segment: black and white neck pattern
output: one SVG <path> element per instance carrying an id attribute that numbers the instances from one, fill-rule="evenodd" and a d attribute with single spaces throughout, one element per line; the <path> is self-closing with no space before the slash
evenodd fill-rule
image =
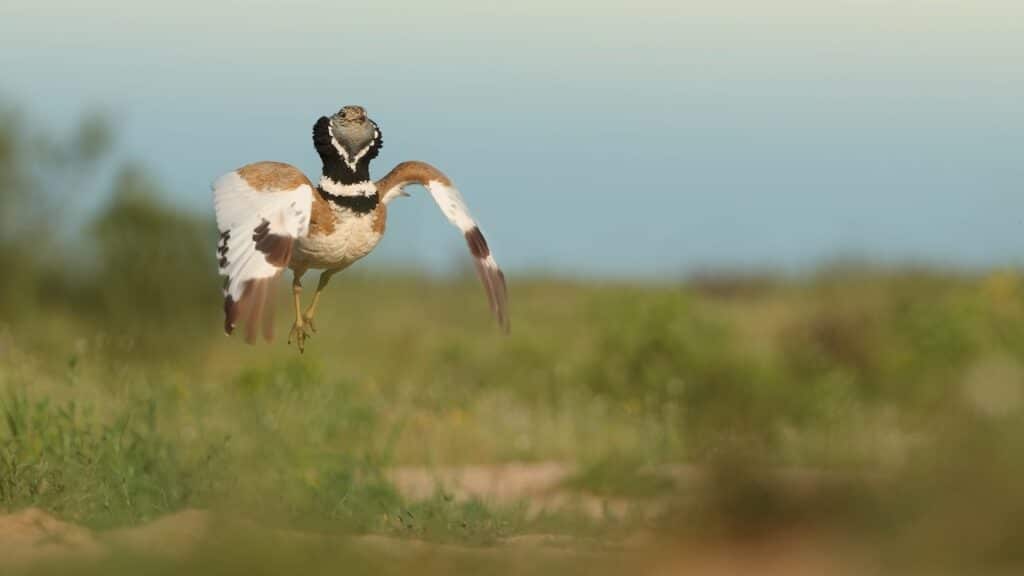
<path id="1" fill-rule="evenodd" d="M 333 182 L 343 185 L 351 185 L 369 181 L 369 163 L 377 156 L 382 145 L 382 136 L 375 123 L 370 122 L 373 128 L 372 137 L 366 143 L 360 142 L 358 149 L 351 149 L 351 143 L 341 141 L 335 136 L 330 120 L 326 117 L 321 117 L 313 127 L 313 139 L 314 145 L 323 162 L 323 176 Z"/>
<path id="2" fill-rule="evenodd" d="M 377 207 L 379 200 L 375 184 L 369 180 L 348 184 L 342 184 L 325 175 L 321 177 L 318 189 L 322 196 L 336 206 L 350 210 L 358 214 L 363 214 L 371 212 Z"/>

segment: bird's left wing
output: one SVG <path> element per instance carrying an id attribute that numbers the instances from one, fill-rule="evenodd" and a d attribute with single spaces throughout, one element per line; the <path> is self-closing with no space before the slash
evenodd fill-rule
<path id="1" fill-rule="evenodd" d="M 405 195 L 403 188 L 410 184 L 420 184 L 426 188 L 448 220 L 462 232 L 473 257 L 476 271 L 485 288 L 491 310 L 503 330 L 508 333 L 510 326 L 508 312 L 506 280 L 476 222 L 472 216 L 460 192 L 444 174 L 432 166 L 422 162 L 402 162 L 376 184 L 381 200 L 385 205 L 398 196 Z"/>
<path id="2" fill-rule="evenodd" d="M 254 341 L 261 322 L 265 339 L 271 340 L 271 296 L 272 280 L 289 264 L 295 239 L 308 234 L 313 195 L 312 184 L 299 170 L 289 165 L 275 162 L 262 162 L 248 165 L 219 177 L 213 185 L 216 219 L 220 235 L 217 251 L 220 274 L 226 277 L 224 291 L 225 332 L 231 334 L 239 320 L 247 323 L 246 340 Z"/>

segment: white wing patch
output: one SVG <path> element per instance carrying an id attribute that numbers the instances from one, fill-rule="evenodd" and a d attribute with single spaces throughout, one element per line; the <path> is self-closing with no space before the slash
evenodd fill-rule
<path id="1" fill-rule="evenodd" d="M 449 221 L 463 232 L 467 232 L 476 226 L 475 222 L 470 213 L 460 192 L 453 186 L 446 185 L 438 181 L 429 181 L 426 187 L 435 201 Z"/>
<path id="2" fill-rule="evenodd" d="M 504 331 L 509 332 L 510 324 L 507 309 L 507 290 L 505 277 L 493 256 L 487 243 L 477 224 L 473 218 L 460 192 L 453 186 L 432 179 L 425 185 L 441 210 L 450 222 L 462 231 L 474 260 L 474 264 L 477 274 L 485 288 L 491 310 Z"/>
<path id="3" fill-rule="evenodd" d="M 268 282 L 289 264 L 294 239 L 308 234 L 313 195 L 312 188 L 306 184 L 287 190 L 256 190 L 235 171 L 220 177 L 213 185 L 216 219 L 220 236 L 217 251 L 220 274 L 226 277 L 224 292 L 225 300 L 225 331 L 230 334 L 240 317 L 249 321 L 249 339 L 253 340 L 257 322 L 263 314 L 263 302 L 269 295 Z M 268 328 L 264 325 L 264 333 L 269 339 Z"/>

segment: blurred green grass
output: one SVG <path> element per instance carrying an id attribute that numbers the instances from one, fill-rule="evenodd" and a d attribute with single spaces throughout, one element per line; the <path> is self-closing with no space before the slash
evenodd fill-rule
<path id="1" fill-rule="evenodd" d="M 13 113 L 0 114 L 0 207 L 9 224 L 0 238 L 0 457 L 0 508 L 40 507 L 93 528 L 129 526 L 186 508 L 204 508 L 322 533 L 381 533 L 479 545 L 521 534 L 553 532 L 612 540 L 642 529 L 673 537 L 755 533 L 797 525 L 832 526 L 856 541 L 871 543 L 894 566 L 962 571 L 1022 565 L 1024 506 L 1024 281 L 1015 269 L 966 274 L 934 270 L 837 266 L 801 278 L 709 275 L 678 283 L 636 284 L 511 277 L 514 332 L 505 338 L 491 325 L 481 290 L 469 276 L 443 280 L 354 269 L 336 280 L 325 295 L 317 333 L 302 357 L 283 343 L 253 347 L 223 336 L 210 221 L 163 204 L 158 186 L 136 164 L 115 170 L 105 204 L 68 239 L 39 233 L 60 225 L 51 178 L 104 162 L 109 136 L 90 119 L 64 149 L 27 130 Z M 428 500 L 409 500 L 387 479 L 388 468 L 404 465 L 447 466 L 552 460 L 580 466 L 564 487 L 601 498 L 658 499 L 668 503 L 659 517 L 592 518 L 571 507 L 537 516 L 520 504 L 455 499 L 441 490 Z M 683 486 L 649 471 L 690 463 L 710 472 L 712 482 Z M 283 315 L 276 321 L 279 335 L 291 324 Z"/>

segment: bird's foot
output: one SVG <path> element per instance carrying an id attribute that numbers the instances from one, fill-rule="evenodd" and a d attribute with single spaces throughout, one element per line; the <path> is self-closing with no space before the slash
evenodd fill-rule
<path id="1" fill-rule="evenodd" d="M 308 311 L 302 315 L 303 324 L 308 327 L 312 334 L 318 332 L 314 322 L 313 313 L 310 311 Z"/>
<path id="2" fill-rule="evenodd" d="M 300 318 L 294 323 L 289 335 L 288 342 L 290 346 L 294 341 L 300 352 L 303 353 L 306 339 L 313 334 L 309 331 L 313 326 Z"/>

